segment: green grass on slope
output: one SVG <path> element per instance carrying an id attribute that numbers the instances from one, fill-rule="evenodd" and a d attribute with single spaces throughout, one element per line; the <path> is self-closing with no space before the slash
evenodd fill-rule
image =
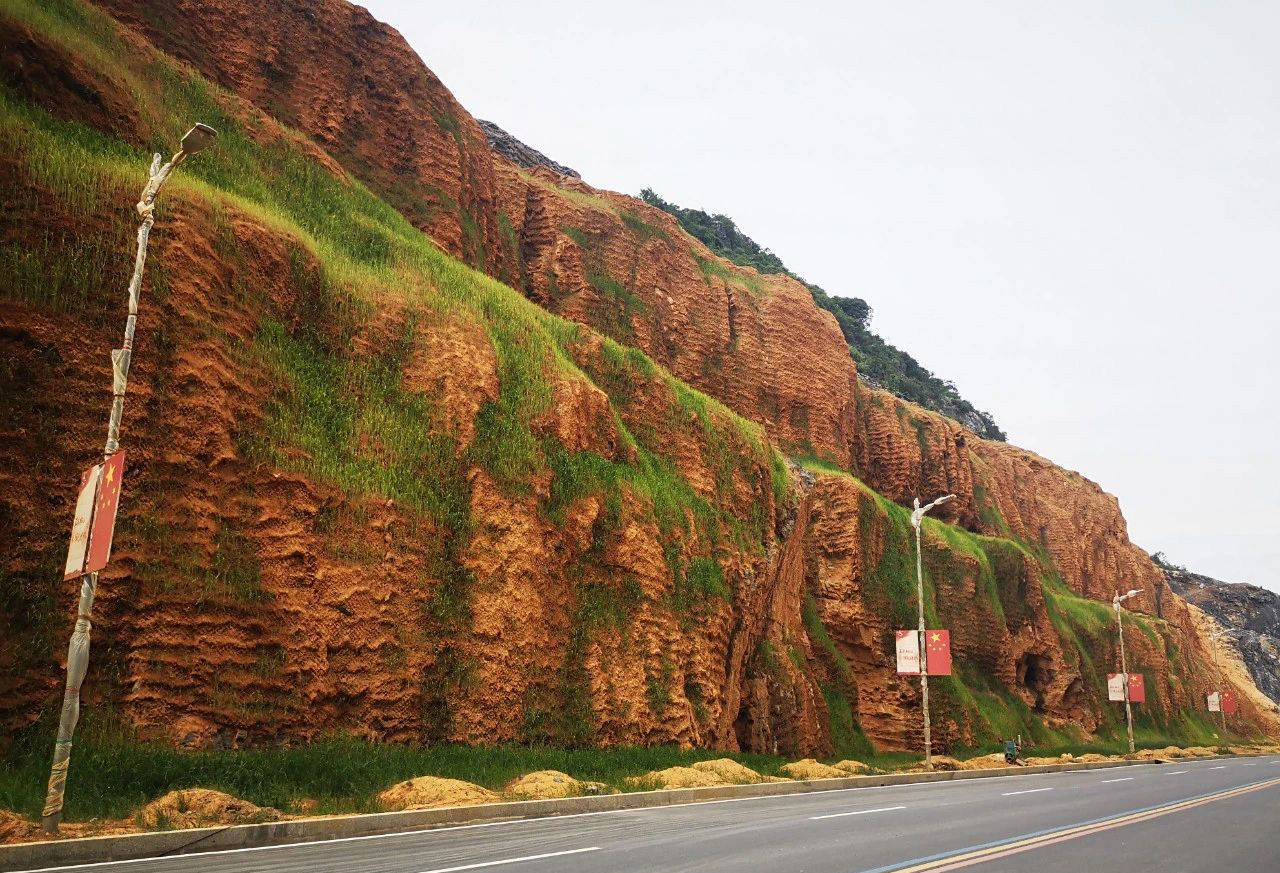
<path id="1" fill-rule="evenodd" d="M 776 756 L 679 749 L 671 746 L 569 749 L 540 746 L 475 747 L 452 745 L 427 746 L 371 743 L 352 738 L 335 738 L 293 748 L 270 748 L 229 751 L 178 751 L 168 745 L 140 743 L 88 722 L 78 736 L 68 783 L 66 820 L 130 817 L 138 807 L 170 790 L 198 787 L 220 790 L 261 805 L 297 812 L 304 797 L 317 802 L 315 813 L 376 812 L 376 794 L 394 783 L 425 774 L 460 779 L 498 790 L 518 776 L 540 769 L 558 769 L 576 778 L 604 782 L 625 791 L 637 789 L 625 780 L 652 770 L 728 756 L 771 776 L 786 759 Z M 37 818 L 42 807 L 52 736 L 47 730 L 33 733 L 0 764 L 0 806 Z"/>
<path id="2" fill-rule="evenodd" d="M 253 137 L 223 107 L 230 99 L 200 78 L 156 60 L 124 61 L 113 22 L 90 6 L 69 0 L 49 5 L 20 0 L 1 13 L 23 19 L 132 90 L 142 113 L 156 129 L 155 148 L 170 148 L 191 120 L 209 121 L 222 132 L 216 145 L 176 172 L 161 199 L 161 223 L 166 199 L 193 197 L 241 211 L 300 243 L 294 258 L 294 284 L 308 289 L 310 310 L 302 330 L 292 332 L 267 318 L 251 346 L 289 385 L 268 422 L 269 451 L 293 440 L 310 458 L 307 469 L 354 492 L 393 496 L 431 513 L 454 511 L 448 500 L 414 474 L 443 463 L 453 448 L 435 425 L 440 416 L 429 400 L 401 391 L 397 380 L 410 333 L 372 357 L 357 356 L 349 340 L 375 313 L 376 301 L 390 294 L 406 303 L 410 316 L 434 310 L 479 321 L 488 333 L 498 358 L 500 397 L 479 412 L 473 458 L 504 484 L 517 489 L 548 462 L 545 448 L 531 432 L 530 421 L 551 407 L 550 373 L 585 378 L 573 358 L 573 347 L 585 337 L 581 327 L 548 314 L 510 288 L 446 256 L 393 209 L 351 178 L 337 178 L 309 158 L 297 133 L 281 139 Z M 50 189 L 73 214 L 101 209 L 105 198 L 138 187 L 148 155 L 81 125 L 61 122 L 0 89 L 0 149 L 19 158 L 37 183 Z M 778 465 L 759 427 L 677 381 L 638 352 L 629 351 L 626 378 L 649 377 L 663 382 L 679 408 L 692 413 L 691 426 L 725 446 L 727 431 L 762 464 Z M 22 282 L 15 262 L 2 260 L 5 293 L 56 312 L 74 308 L 74 297 L 49 297 L 37 282 Z M 667 460 L 661 444 L 646 445 L 642 435 L 638 441 L 649 456 L 631 475 L 653 492 L 670 493 L 670 471 L 656 472 Z M 379 434 L 378 451 L 363 455 L 353 445 L 361 434 Z M 84 288 L 93 274 L 93 261 L 72 284 Z M 673 501 L 689 504 L 687 487 Z"/>
<path id="3" fill-rule="evenodd" d="M 587 355 L 588 373 L 574 360 L 589 344 L 584 328 L 550 315 L 510 288 L 444 254 L 401 215 L 353 179 L 336 177 L 309 158 L 309 147 L 297 133 L 258 134 L 246 129 L 231 97 L 186 70 L 123 50 L 113 21 L 86 4 L 68 1 L 47 5 L 21 0 L 0 10 L 29 24 L 132 95 L 155 148 L 167 152 L 194 119 L 211 123 L 221 131 L 216 145 L 180 168 L 159 200 L 159 228 L 167 207 L 179 200 L 204 205 L 213 216 L 216 254 L 237 277 L 239 302 L 261 320 L 248 341 L 222 337 L 248 371 L 266 373 L 276 388 L 259 431 L 239 435 L 246 456 L 332 483 L 354 498 L 386 497 L 431 521 L 437 534 L 433 573 L 442 582 L 425 614 L 445 646 L 441 676 L 423 682 L 432 724 L 447 722 L 447 713 L 434 713 L 453 685 L 465 680 L 469 665 L 455 661 L 446 641 L 467 629 L 470 580 L 458 559 L 471 533 L 469 468 L 484 468 L 509 494 L 532 495 L 534 479 L 549 468 L 556 474 L 541 510 L 557 522 L 571 501 L 594 494 L 605 508 L 593 548 L 603 548 L 626 509 L 655 524 L 672 575 L 669 607 L 687 621 L 704 607 L 733 596 L 717 555 L 722 546 L 760 552 L 770 534 L 766 491 L 747 513 L 735 513 L 739 489 L 767 469 L 775 499 L 787 491 L 785 466 L 758 426 L 685 385 L 638 352 L 605 340 L 601 363 Z M 118 296 L 99 287 L 99 275 L 126 276 L 132 231 L 128 212 L 149 162 L 148 153 L 79 124 L 59 121 L 0 86 L 0 150 L 13 157 L 37 190 L 47 190 L 70 215 L 101 216 L 119 207 L 121 232 L 93 247 L 67 237 L 43 246 L 0 247 L 0 293 L 46 311 L 84 315 L 91 304 L 106 313 Z M 482 326 L 497 357 L 499 395 L 478 410 L 475 440 L 462 452 L 434 399 L 406 390 L 401 380 L 418 322 L 450 319 Z M 555 379 L 594 379 L 613 395 L 614 423 L 630 462 L 567 450 L 534 430 L 533 422 L 551 409 Z M 237 273 L 246 255 L 228 217 L 232 211 L 262 223 L 274 237 L 291 241 L 289 286 L 301 296 L 294 312 L 277 313 Z M 687 436 L 712 474 L 711 491 L 697 491 L 677 468 L 673 435 Z M 630 392 L 648 392 L 639 420 L 667 408 L 661 427 L 628 431 Z M 149 265 L 153 281 L 166 275 L 158 252 Z M 37 213 L 45 203 L 15 203 L 18 213 Z M 403 320 L 389 327 L 378 320 L 385 311 Z M 109 264 L 105 254 L 114 246 L 125 254 Z M 573 740 L 591 739 L 575 729 Z"/>
<path id="4" fill-rule="evenodd" d="M 542 510 L 555 522 L 576 498 L 594 494 L 605 507 L 595 545 L 602 547 L 630 495 L 658 527 L 672 575 L 672 609 L 686 616 L 733 593 L 715 556 L 723 541 L 759 549 L 769 522 L 756 499 L 756 514 L 740 519 L 726 508 L 741 471 L 767 463 L 777 500 L 787 493 L 786 466 L 757 427 L 676 380 L 639 353 L 606 340 L 600 360 L 580 368 L 573 354 L 586 335 L 582 328 L 547 314 L 511 289 L 447 257 L 399 214 L 353 179 L 336 177 L 311 160 L 299 134 L 255 135 L 225 108 L 233 103 L 220 89 L 160 58 L 140 58 L 120 40 L 115 22 L 83 2 L 16 0 L 0 12 L 28 24 L 133 95 L 149 146 L 167 153 L 192 121 L 201 119 L 221 129 L 217 145 L 179 170 L 160 199 L 160 223 L 168 203 L 180 198 L 246 214 L 280 237 L 295 240 L 291 282 L 305 292 L 300 329 L 265 311 L 255 335 L 238 349 L 244 360 L 260 366 L 282 386 L 267 410 L 264 430 L 243 446 L 250 455 L 333 483 L 353 496 L 388 496 L 437 523 L 443 532 L 437 561 L 446 576 L 470 531 L 465 465 L 481 466 L 511 493 L 529 494 L 532 474 L 550 467 L 556 474 Z M 57 121 L 0 86 L 0 149 L 71 214 L 101 214 L 118 203 L 126 215 L 149 161 L 149 153 L 77 124 Z M 432 400 L 404 390 L 399 377 L 415 320 L 443 315 L 483 325 L 497 357 L 500 391 L 476 418 L 477 437 L 463 457 Z M 0 246 L 0 293 L 54 313 L 79 312 L 100 296 L 99 275 L 127 276 L 131 216 L 118 232 L 86 244 L 54 238 L 28 246 Z M 550 377 L 590 378 L 610 394 L 622 440 L 634 450 L 634 463 L 623 463 L 586 452 L 572 453 L 534 434 L 531 422 L 551 407 Z M 889 544 L 867 582 L 868 601 L 892 612 L 900 626 L 914 626 L 914 570 L 906 510 L 881 498 L 866 503 L 865 534 L 876 524 L 886 528 Z M 714 494 L 698 493 L 676 470 L 670 447 L 660 434 L 625 426 L 631 394 L 654 382 L 670 395 L 669 425 L 692 436 L 714 481 Z M 1008 582 L 991 544 L 947 531 L 943 537 L 984 564 L 984 597 L 1010 619 Z M 369 353 L 357 353 L 354 341 L 389 297 L 404 307 L 403 331 Z M 444 628 L 465 626 L 467 579 L 444 586 L 427 613 Z M 994 706 L 988 691 L 953 677 L 952 688 L 940 681 L 939 705 L 955 700 L 972 719 Z M 1063 633 L 1091 627 L 1091 607 L 1056 598 Z M 855 723 L 842 719 L 833 728 L 844 750 L 865 750 Z M 992 737 L 1010 726 L 992 711 L 983 717 L 979 736 Z M 236 771 L 238 756 L 209 753 L 213 772 Z M 335 752 L 278 752 L 280 761 L 313 761 Z M 239 255 L 233 234 L 219 253 L 233 263 Z M 934 627 L 937 611 L 931 581 L 925 600 Z M 17 214 L 35 213 L 40 203 L 14 203 Z M 824 690 L 830 704 L 848 691 L 836 686 Z M 152 280 L 162 280 L 164 264 L 152 263 Z"/>
<path id="5" fill-rule="evenodd" d="M 1030 586 L 1039 586 L 1051 621 L 1069 658 L 1075 653 L 1091 704 L 1104 718 L 1096 740 L 1086 744 L 1078 730 L 1052 728 L 1010 689 L 1000 686 L 979 666 L 957 658 L 954 675 L 931 680 L 931 710 L 935 718 L 952 718 L 974 737 L 970 746 L 956 746 L 952 752 L 999 751 L 999 740 L 1020 734 L 1042 754 L 1082 751 L 1114 753 L 1125 750 L 1123 711 L 1106 700 L 1105 680 L 1114 651 L 1114 613 L 1107 604 L 1072 593 L 1054 572 L 1047 556 L 1015 540 L 976 534 L 928 517 L 924 524 L 923 551 L 926 625 L 944 627 L 962 611 L 969 622 L 985 611 L 989 622 L 1014 630 L 1034 618 L 1029 608 Z M 861 500 L 859 522 L 863 555 L 878 556 L 863 580 L 862 595 L 869 609 L 893 615 L 896 628 L 913 628 L 917 622 L 914 538 L 907 510 L 877 494 L 844 470 L 809 457 L 800 461 L 802 467 L 819 475 L 838 475 L 851 479 L 869 499 Z M 1198 713 L 1186 711 L 1165 715 L 1153 676 L 1148 676 L 1148 703 L 1135 708 L 1135 737 L 1139 747 L 1152 748 L 1181 744 L 1204 745 L 1220 741 L 1212 725 Z M 1150 616 L 1127 612 L 1130 632 L 1143 634 L 1155 650 L 1164 652 L 1173 668 L 1172 682 L 1184 681 L 1176 651 L 1169 647 L 1165 622 Z M 976 599 L 957 604 L 938 599 L 937 579 L 957 580 L 976 573 Z M 832 733 L 838 740 L 846 730 L 848 703 L 839 687 L 822 688 L 832 717 Z M 805 617 L 810 638 L 825 653 L 829 639 L 810 602 Z M 892 658 L 893 634 L 887 633 L 881 642 L 885 656 Z M 1140 656 L 1131 650 L 1131 670 L 1143 670 Z"/>

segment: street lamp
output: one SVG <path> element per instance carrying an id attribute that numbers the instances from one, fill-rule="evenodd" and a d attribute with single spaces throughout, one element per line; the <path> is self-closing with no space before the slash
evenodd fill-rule
<path id="1" fill-rule="evenodd" d="M 213 143 L 218 134 L 213 128 L 197 122 L 183 137 L 179 149 L 168 163 L 161 165 L 162 154 L 154 153 L 145 187 L 136 208 L 142 219 L 137 235 L 137 249 L 133 272 L 128 288 L 128 311 L 122 348 L 112 350 L 113 392 L 107 439 L 104 448 L 104 460 L 110 459 L 119 449 L 119 432 L 138 311 L 138 305 L 150 231 L 154 222 L 155 200 L 160 188 L 175 168 L 191 155 L 203 150 Z M 91 626 L 90 618 L 97 582 L 97 572 L 83 574 L 75 626 L 68 647 L 66 685 L 43 815 L 44 830 L 50 834 L 57 834 L 62 815 L 65 787 L 74 731 L 79 718 L 80 689 L 87 669 Z"/>
<path id="2" fill-rule="evenodd" d="M 920 539 L 920 530 L 923 517 L 932 509 L 954 498 L 955 494 L 948 494 L 921 508 L 918 497 L 913 500 L 914 507 L 910 520 L 915 532 L 917 575 L 918 617 L 919 631 L 922 644 L 926 629 L 925 620 L 924 596 Z M 926 770 L 932 770 L 931 739 L 931 730 L 929 709 L 927 664 L 922 659 L 921 668 L 921 684 L 925 757 Z"/>
<path id="3" fill-rule="evenodd" d="M 1123 635 L 1121 602 L 1143 593 L 1138 589 L 1133 589 L 1122 596 L 1117 591 L 1112 602 L 1116 613 L 1121 661 L 1121 670 L 1124 680 L 1124 699 L 1127 724 L 1128 744 L 1129 753 L 1133 754 L 1135 750 L 1132 714 L 1130 699 L 1130 684 L 1127 669 Z"/>

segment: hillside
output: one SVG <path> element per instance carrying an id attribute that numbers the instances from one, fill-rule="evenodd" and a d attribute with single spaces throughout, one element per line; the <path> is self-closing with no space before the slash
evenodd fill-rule
<path id="1" fill-rule="evenodd" d="M 1170 564 L 1157 554 L 1155 558 L 1173 591 L 1208 614 L 1225 632 L 1225 639 L 1246 667 L 1257 688 L 1274 702 L 1280 705 L 1280 595 L 1261 587 L 1242 583 L 1229 583 L 1191 572 L 1182 567 Z"/>
<path id="2" fill-rule="evenodd" d="M 907 353 L 890 344 L 869 328 L 873 308 L 862 298 L 834 296 L 788 269 L 779 257 L 744 234 L 730 217 L 720 214 L 709 214 L 699 209 L 683 208 L 664 199 L 650 188 L 641 191 L 641 199 L 676 217 L 682 227 L 718 255 L 740 266 L 749 266 L 762 273 L 788 275 L 808 288 L 818 306 L 834 316 L 858 366 L 859 376 L 876 387 L 888 390 L 897 396 L 954 419 L 984 438 L 1004 441 L 1006 436 L 989 413 L 978 410 L 960 395 L 953 384 L 934 375 Z"/>
<path id="3" fill-rule="evenodd" d="M 1129 542 L 1117 501 L 1086 478 L 861 382 L 838 323 L 799 281 L 724 262 L 662 210 L 539 167 L 523 169 L 490 150 L 480 127 L 391 29 L 341 0 L 311 2 L 18 0 L 0 9 L 4 85 L 0 92 L 0 174 L 10 202 L 0 226 L 0 436 L 7 448 L 0 469 L 0 615 L 0 734 L 35 730 L 56 704 L 74 591 L 57 580 L 76 481 L 101 444 L 107 352 L 119 338 L 137 192 L 152 149 L 168 148 L 195 119 L 221 130 L 217 146 L 182 168 L 161 196 L 123 429 L 128 466 L 113 562 L 101 579 L 86 703 L 154 739 L 223 749 L 306 741 L 338 732 L 389 741 L 623 746 L 664 744 L 823 755 L 917 748 L 918 687 L 893 671 L 892 632 L 914 616 L 907 502 L 951 490 L 959 496 L 924 527 L 930 624 L 952 628 L 958 672 L 931 687 L 937 749 L 977 748 L 1019 731 L 1045 745 L 1115 734 L 1122 714 L 1104 698 L 1116 643 L 1106 598 L 1121 585 L 1145 592 L 1125 638 L 1132 664 L 1146 674 L 1149 702 L 1137 715 L 1143 738 L 1212 739 L 1199 705 L 1212 680 L 1198 624 L 1146 554 Z M 1245 730 L 1271 729 L 1271 718 L 1242 694 Z"/>

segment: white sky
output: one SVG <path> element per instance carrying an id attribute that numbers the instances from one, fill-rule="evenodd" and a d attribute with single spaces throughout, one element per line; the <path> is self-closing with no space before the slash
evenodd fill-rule
<path id="1" fill-rule="evenodd" d="M 472 114 L 490 120 L 602 187 L 634 194 L 647 184 L 675 203 L 725 213 L 795 271 L 835 294 L 864 297 L 876 309 L 872 327 L 994 415 L 1013 441 L 1087 475 L 1120 498 L 1134 541 L 1208 575 L 1280 589 L 1280 426 L 1277 280 L 1280 228 L 1280 2 L 1004 2 L 697 3 L 470 2 L 450 4 L 365 0 L 374 15 L 397 28 Z"/>

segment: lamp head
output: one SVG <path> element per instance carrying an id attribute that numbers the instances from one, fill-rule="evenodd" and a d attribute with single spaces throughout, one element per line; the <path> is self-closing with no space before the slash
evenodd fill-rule
<path id="1" fill-rule="evenodd" d="M 202 123 L 196 123 L 183 137 L 181 143 L 181 150 L 188 156 L 198 153 L 212 144 L 218 135 L 217 131 L 211 127 Z"/>

